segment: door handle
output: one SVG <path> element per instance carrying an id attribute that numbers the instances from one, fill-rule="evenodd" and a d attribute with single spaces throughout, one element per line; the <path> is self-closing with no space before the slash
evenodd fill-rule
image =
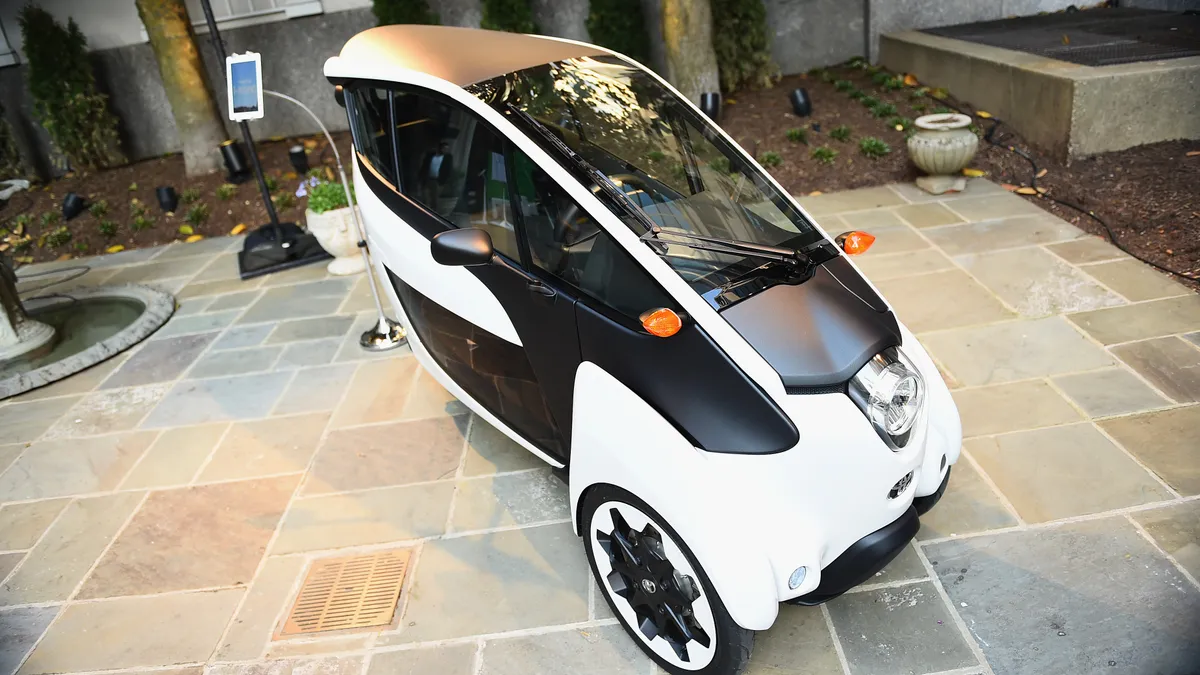
<path id="1" fill-rule="evenodd" d="M 552 298 L 556 296 L 554 289 L 547 285 L 539 281 L 537 282 L 531 282 L 527 284 L 527 290 L 545 297 Z"/>

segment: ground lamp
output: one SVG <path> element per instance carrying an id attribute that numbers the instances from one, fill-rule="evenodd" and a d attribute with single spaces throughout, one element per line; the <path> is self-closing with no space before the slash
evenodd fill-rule
<path id="1" fill-rule="evenodd" d="M 161 210 L 168 213 L 175 211 L 178 207 L 179 197 L 175 189 L 171 186 L 161 186 L 156 188 L 156 197 Z"/>
<path id="2" fill-rule="evenodd" d="M 807 91 L 803 88 L 796 88 L 789 95 L 789 99 L 794 113 L 800 117 L 806 117 L 810 115 L 812 111 L 812 104 Z"/>
<path id="3" fill-rule="evenodd" d="M 244 152 L 239 142 L 232 140 L 227 140 L 219 146 L 227 172 L 227 181 L 231 183 L 240 184 L 250 179 L 251 175 L 246 163 Z"/>
<path id="4" fill-rule="evenodd" d="M 62 206 L 62 213 L 64 220 L 70 220 L 80 214 L 86 208 L 86 203 L 84 199 L 75 192 L 69 192 L 65 197 Z"/>
<path id="5" fill-rule="evenodd" d="M 309 164 L 307 155 L 302 145 L 294 145 L 289 150 L 289 160 L 293 168 L 298 174 L 303 175 L 307 173 L 309 169 Z"/>
<path id="6" fill-rule="evenodd" d="M 720 124 L 721 106 L 721 97 L 719 92 L 715 93 L 710 92 L 701 94 L 700 101 L 700 110 L 715 123 Z"/>

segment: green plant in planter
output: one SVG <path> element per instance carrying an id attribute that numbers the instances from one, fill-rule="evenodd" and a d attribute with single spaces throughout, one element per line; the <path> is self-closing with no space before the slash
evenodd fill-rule
<path id="1" fill-rule="evenodd" d="M 101 199 L 89 205 L 88 208 L 89 213 L 95 218 L 99 219 L 106 215 L 108 211 L 108 201 Z"/>
<path id="2" fill-rule="evenodd" d="M 373 0 L 372 9 L 377 19 L 379 25 L 406 24 L 418 24 L 435 25 L 439 23 L 438 16 L 430 8 L 427 0 Z"/>
<path id="3" fill-rule="evenodd" d="M 180 194 L 180 201 L 184 204 L 190 204 L 198 200 L 200 196 L 199 189 L 192 187 L 183 190 Z"/>
<path id="4" fill-rule="evenodd" d="M 186 222 L 194 227 L 198 227 L 204 224 L 207 220 L 209 216 L 209 207 L 204 203 L 199 203 L 188 210 L 184 218 Z"/>
<path id="5" fill-rule="evenodd" d="M 819 75 L 820 79 L 824 82 L 830 83 L 835 81 L 836 77 L 833 73 L 827 70 L 822 70 Z"/>
<path id="6" fill-rule="evenodd" d="M 834 86 L 835 90 L 845 92 L 855 88 L 853 82 L 846 80 L 838 80 L 834 82 Z"/>
<path id="7" fill-rule="evenodd" d="M 294 197 L 289 193 L 283 192 L 278 195 L 271 197 L 278 210 L 285 210 L 291 208 L 294 204 Z"/>
<path id="8" fill-rule="evenodd" d="M 862 99 L 867 95 L 859 89 L 854 89 L 849 92 L 849 97 L 853 100 L 860 100 Z"/>
<path id="9" fill-rule="evenodd" d="M 830 137 L 839 141 L 848 141 L 851 135 L 851 128 L 846 125 L 839 125 L 831 130 L 829 133 Z"/>
<path id="10" fill-rule="evenodd" d="M 925 104 L 913 104 L 911 107 L 914 112 L 921 113 L 925 111 L 927 107 Z"/>
<path id="11" fill-rule="evenodd" d="M 308 201 L 307 208 L 315 213 L 320 214 L 340 208 L 345 208 L 349 206 L 342 184 L 338 183 L 322 182 L 308 189 Z M 351 194 L 354 195 L 354 188 L 351 184 Z"/>
<path id="12" fill-rule="evenodd" d="M 891 76 L 885 71 L 879 70 L 874 72 L 871 78 L 872 82 L 878 86 L 883 86 Z"/>
<path id="13" fill-rule="evenodd" d="M 762 154 L 759 160 L 762 165 L 768 167 L 778 167 L 783 163 L 783 159 L 777 152 L 771 151 L 767 151 Z"/>
<path id="14" fill-rule="evenodd" d="M 278 180 L 274 176 L 270 175 L 265 175 L 264 180 L 269 192 L 274 192 L 278 187 Z"/>
<path id="15" fill-rule="evenodd" d="M 891 149 L 889 145 L 880 139 L 873 137 L 867 137 L 860 140 L 859 146 L 861 153 L 866 156 L 873 159 L 882 157 L 890 153 Z"/>
<path id="16" fill-rule="evenodd" d="M 112 238 L 117 234 L 118 226 L 116 222 L 107 219 L 103 219 L 98 224 L 97 228 L 101 235 L 107 238 Z"/>
<path id="17" fill-rule="evenodd" d="M 786 135 L 788 140 L 794 143 L 803 143 L 807 144 L 808 141 L 807 136 L 807 129 L 803 128 L 792 128 L 787 130 Z"/>
<path id="18" fill-rule="evenodd" d="M 481 27 L 485 29 L 505 31 L 519 33 L 537 33 L 539 30 L 533 18 L 531 5 L 529 0 L 482 0 L 482 14 Z"/>
<path id="19" fill-rule="evenodd" d="M 224 183 L 217 187 L 215 191 L 215 196 L 222 201 L 227 201 L 237 192 L 237 185 L 229 183 Z"/>
<path id="20" fill-rule="evenodd" d="M 895 105 L 888 103 L 880 103 L 880 104 L 871 109 L 873 115 L 878 118 L 888 117 L 896 114 L 897 112 Z"/>
<path id="21" fill-rule="evenodd" d="M 925 97 L 928 92 L 928 87 L 919 87 L 909 92 L 909 98 L 912 100 L 919 100 Z"/>
<path id="22" fill-rule="evenodd" d="M 815 160 L 824 164 L 832 164 L 838 154 L 838 151 L 827 146 L 821 146 L 812 150 L 810 156 Z"/>
<path id="23" fill-rule="evenodd" d="M 913 120 L 906 118 L 897 116 L 889 119 L 887 124 L 898 131 L 906 131 L 913 126 Z"/>
<path id="24" fill-rule="evenodd" d="M 49 228 L 58 222 L 60 218 L 59 212 L 49 211 L 40 215 L 40 223 L 43 228 Z"/>
<path id="25" fill-rule="evenodd" d="M 58 227 L 43 235 L 44 246 L 51 248 L 57 248 L 66 244 L 71 240 L 72 235 L 69 229 L 64 225 Z"/>
<path id="26" fill-rule="evenodd" d="M 903 88 L 904 82 L 902 77 L 890 77 L 882 84 L 883 88 L 889 91 L 894 91 Z"/>
<path id="27" fill-rule="evenodd" d="M 155 222 L 153 218 L 149 216 L 144 204 L 136 198 L 130 200 L 131 229 L 134 231 L 141 231 L 153 227 Z"/>
<path id="28" fill-rule="evenodd" d="M 879 100 L 873 97 L 869 96 L 864 96 L 858 100 L 862 105 L 868 109 L 873 109 L 880 104 Z"/>

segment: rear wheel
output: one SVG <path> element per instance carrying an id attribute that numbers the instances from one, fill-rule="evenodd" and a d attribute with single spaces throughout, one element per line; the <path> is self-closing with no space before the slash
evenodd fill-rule
<path id="1" fill-rule="evenodd" d="M 729 615 L 702 568 L 674 530 L 655 511 L 631 493 L 604 484 L 589 491 L 584 500 L 581 514 L 586 553 L 593 572 L 606 600 L 628 633 L 657 664 L 673 675 L 687 674 L 722 675 L 740 673 L 748 661 L 754 633 L 738 626 Z"/>

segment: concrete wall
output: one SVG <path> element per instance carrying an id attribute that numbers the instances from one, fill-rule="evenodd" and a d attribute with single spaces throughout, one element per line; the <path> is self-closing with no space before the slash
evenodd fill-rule
<path id="1" fill-rule="evenodd" d="M 1078 0 L 869 0 L 868 19 L 871 62 L 877 61 L 879 54 L 879 36 L 893 32 L 928 28 L 999 19 L 1012 16 L 1022 16 L 1062 10 L 1073 4 L 1080 5 L 1089 4 Z"/>
<path id="2" fill-rule="evenodd" d="M 768 26 L 773 30 L 772 54 L 776 63 L 784 74 L 804 72 L 812 68 L 841 62 L 864 53 L 864 15 L 865 3 L 861 0 L 764 0 L 767 12 Z"/>

